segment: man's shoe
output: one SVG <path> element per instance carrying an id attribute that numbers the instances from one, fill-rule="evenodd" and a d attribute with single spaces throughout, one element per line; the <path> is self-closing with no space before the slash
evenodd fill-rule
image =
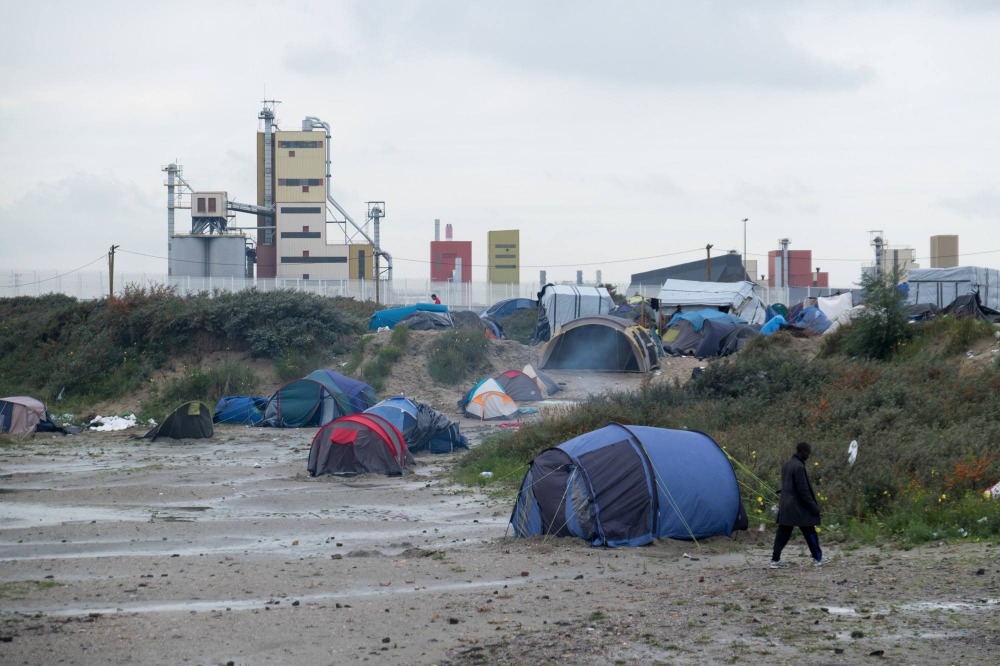
<path id="1" fill-rule="evenodd" d="M 781 569 L 786 568 L 789 566 L 787 563 L 780 561 L 771 561 L 770 566 L 771 569 Z"/>
<path id="2" fill-rule="evenodd" d="M 825 558 L 820 558 L 822 559 L 816 560 L 814 562 L 814 566 L 818 566 L 817 567 L 826 565 L 829 561 L 829 560 Z"/>

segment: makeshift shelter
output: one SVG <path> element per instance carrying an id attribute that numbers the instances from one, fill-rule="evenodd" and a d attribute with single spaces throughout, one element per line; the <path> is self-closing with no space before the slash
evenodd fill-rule
<path id="1" fill-rule="evenodd" d="M 455 328 L 471 328 L 482 331 L 491 339 L 498 339 L 502 336 L 496 322 L 480 316 L 468 310 L 451 313 Z"/>
<path id="2" fill-rule="evenodd" d="M 371 316 L 369 323 L 369 330 L 376 330 L 382 327 L 387 327 L 392 328 L 404 319 L 417 312 L 427 312 L 447 315 L 450 321 L 448 306 L 430 303 L 419 303 L 415 305 L 388 309 L 377 311 Z"/>
<path id="3" fill-rule="evenodd" d="M 433 312 L 420 310 L 409 315 L 401 319 L 395 326 L 405 326 L 413 330 L 443 330 L 455 328 L 454 320 L 449 312 Z"/>
<path id="4" fill-rule="evenodd" d="M 978 293 L 981 306 L 995 310 L 1000 310 L 1000 270 L 996 269 L 968 266 L 947 268 L 909 268 L 907 282 L 909 288 L 906 303 L 932 303 L 939 308 L 944 308 L 961 296 Z"/>
<path id="5" fill-rule="evenodd" d="M 537 369 L 529 363 L 522 370 L 522 372 L 533 379 L 538 387 L 543 398 L 547 398 L 551 395 L 561 390 L 561 387 L 547 374 Z"/>
<path id="6" fill-rule="evenodd" d="M 46 409 L 42 402 L 34 398 L 26 396 L 13 396 L 0 399 L 0 434 L 21 435 L 35 431 L 39 423 L 48 421 Z"/>
<path id="7" fill-rule="evenodd" d="M 377 414 L 392 423 L 403 435 L 409 451 L 414 453 L 426 450 L 432 453 L 449 453 L 458 448 L 469 448 L 468 439 L 459 432 L 459 424 L 450 420 L 443 414 L 424 403 L 415 401 L 401 395 L 383 400 L 364 412 L 368 414 Z"/>
<path id="8" fill-rule="evenodd" d="M 521 371 L 517 370 L 508 370 L 495 377 L 496 382 L 502 387 L 504 393 L 511 397 L 516 403 L 538 401 L 544 398 L 535 379 Z"/>
<path id="9" fill-rule="evenodd" d="M 213 422 L 243 425 L 258 425 L 264 420 L 264 410 L 268 399 L 264 397 L 242 396 L 223 396 L 216 404 L 213 415 Z"/>
<path id="10" fill-rule="evenodd" d="M 961 318 L 972 318 L 984 320 L 996 323 L 1000 323 L 1000 312 L 982 305 L 978 293 L 973 293 L 958 297 L 946 307 L 940 311 L 940 315 L 946 315 Z"/>
<path id="11" fill-rule="evenodd" d="M 660 339 L 665 353 L 677 356 L 690 355 L 700 357 L 710 357 L 717 356 L 722 338 L 734 329 L 737 324 L 747 324 L 737 316 L 724 313 L 716 309 L 700 309 L 698 310 L 675 312 L 662 332 Z M 711 334 L 706 342 L 706 326 L 710 323 L 708 330 Z"/>
<path id="12" fill-rule="evenodd" d="M 211 438 L 214 433 L 211 407 L 200 401 L 190 401 L 179 406 L 166 416 L 161 423 L 153 428 L 145 434 L 144 438 L 153 441 L 159 438 L 186 439 L 194 439 Z"/>
<path id="13" fill-rule="evenodd" d="M 414 462 L 408 452 L 403 435 L 392 423 L 377 414 L 352 414 L 337 419 L 322 426 L 313 438 L 306 467 L 311 477 L 326 474 L 350 476 L 367 473 L 386 474 L 394 477 L 405 473 L 407 464 Z"/>
<path id="14" fill-rule="evenodd" d="M 721 357 L 730 355 L 743 349 L 749 341 L 761 335 L 758 327 L 754 325 L 744 324 L 737 324 L 734 329 L 727 334 L 720 342 L 717 355 Z"/>
<path id="15" fill-rule="evenodd" d="M 275 427 L 295 427 L 318 426 L 343 416 L 363 411 L 376 402 L 373 389 L 363 382 L 347 377 L 328 369 L 320 369 L 305 377 L 285 384 L 271 395 L 264 409 L 264 418 L 260 425 Z"/>
<path id="16" fill-rule="evenodd" d="M 816 306 L 820 309 L 831 323 L 850 311 L 853 307 L 853 293 L 848 291 L 840 294 L 826 297 L 821 296 L 816 298 Z"/>
<path id="17" fill-rule="evenodd" d="M 641 546 L 659 538 L 698 539 L 716 535 L 729 536 L 737 529 L 747 529 L 747 519 L 740 497 L 736 475 L 725 453 L 712 438 L 702 432 L 611 424 L 541 452 L 533 459 L 524 478 L 510 519 L 515 536 L 553 535 L 578 537 L 596 546 Z"/>
<path id="18" fill-rule="evenodd" d="M 585 316 L 608 314 L 616 305 L 605 287 L 593 287 L 546 284 L 538 294 L 538 318 L 532 344 L 544 342 L 560 332 L 561 328 L 569 322 Z"/>
<path id="19" fill-rule="evenodd" d="M 698 358 L 711 358 L 723 356 L 723 342 L 741 328 L 753 330 L 750 326 L 742 322 L 737 322 L 715 319 L 711 319 L 704 322 L 701 332 L 701 342 L 694 351 L 694 356 Z M 732 353 L 733 349 L 729 349 L 727 353 Z"/>
<path id="20" fill-rule="evenodd" d="M 609 315 L 594 315 L 579 318 L 565 324 L 546 344 L 542 351 L 539 364 L 542 369 L 586 369 L 622 372 L 646 372 L 659 367 L 659 357 L 656 346 L 645 329 L 627 320 Z"/>
<path id="21" fill-rule="evenodd" d="M 793 327 L 810 334 L 818 335 L 823 333 L 830 327 L 831 323 L 825 314 L 817 307 L 808 307 L 795 314 L 790 324 Z"/>
<path id="22" fill-rule="evenodd" d="M 704 309 L 715 309 L 738 317 L 750 324 L 763 324 L 766 320 L 766 307 L 756 293 L 756 287 L 753 282 L 747 281 L 726 283 L 714 282 L 700 282 L 685 280 L 667 279 L 659 293 L 660 315 L 668 317 L 679 311 L 692 311 Z"/>
<path id="23" fill-rule="evenodd" d="M 471 399 L 465 407 L 465 415 L 482 420 L 505 419 L 511 419 L 516 417 L 519 408 L 515 401 L 501 391 L 486 391 L 478 394 Z"/>
<path id="24" fill-rule="evenodd" d="M 521 309 L 528 309 L 537 307 L 536 301 L 528 298 L 519 297 L 501 300 L 495 303 L 481 313 L 480 316 L 485 317 L 491 317 L 498 321 L 508 316 Z"/>

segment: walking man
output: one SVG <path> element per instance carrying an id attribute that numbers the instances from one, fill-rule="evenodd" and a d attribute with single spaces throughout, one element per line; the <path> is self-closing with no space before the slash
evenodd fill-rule
<path id="1" fill-rule="evenodd" d="M 821 523 L 820 509 L 806 471 L 805 462 L 811 454 L 811 445 L 805 442 L 801 442 L 796 445 L 796 452 L 781 468 L 781 487 L 777 520 L 778 526 L 774 542 L 770 568 L 783 568 L 788 565 L 781 561 L 781 553 L 788 542 L 795 527 L 799 527 L 806 541 L 816 566 L 820 566 L 825 564 L 815 528 Z"/>

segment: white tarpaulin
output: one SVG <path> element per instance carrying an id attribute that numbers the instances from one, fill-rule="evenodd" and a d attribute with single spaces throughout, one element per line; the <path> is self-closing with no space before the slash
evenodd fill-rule
<path id="1" fill-rule="evenodd" d="M 817 306 L 824 315 L 832 322 L 836 320 L 842 315 L 850 311 L 853 308 L 851 291 L 834 296 L 822 297 L 816 297 Z"/>
<path id="2" fill-rule="evenodd" d="M 766 308 L 756 293 L 754 283 L 748 281 L 725 283 L 667 279 L 659 292 L 660 310 L 664 315 L 670 316 L 678 310 L 689 311 L 697 309 L 711 309 L 726 308 L 725 312 L 739 317 L 750 324 L 764 324 L 766 320 Z"/>
<path id="3" fill-rule="evenodd" d="M 940 308 L 946 307 L 958 297 L 973 293 L 978 291 L 981 305 L 996 310 L 1000 310 L 1000 269 L 969 267 L 910 269 L 908 283 L 909 287 L 908 304 L 922 304 L 931 303 Z"/>

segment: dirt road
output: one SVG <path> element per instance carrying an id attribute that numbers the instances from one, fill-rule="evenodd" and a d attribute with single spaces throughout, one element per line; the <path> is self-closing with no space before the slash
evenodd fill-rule
<path id="1" fill-rule="evenodd" d="M 0 452 L 0 664 L 342 664 L 372 662 L 395 664 L 694 664 L 715 663 L 888 664 L 995 663 L 1000 650 L 1000 571 L 997 549 L 985 544 L 936 545 L 913 550 L 834 547 L 834 563 L 824 568 L 811 567 L 800 542 L 785 551 L 790 570 L 768 570 L 770 531 L 696 543 L 670 541 L 639 549 L 601 550 L 571 540 L 514 540 L 505 535 L 511 504 L 449 483 L 453 455 L 420 457 L 414 474 L 401 478 L 308 478 L 304 467 L 312 431 L 219 427 L 213 440 L 147 443 L 118 432 L 59 437 L 41 436 Z"/>

